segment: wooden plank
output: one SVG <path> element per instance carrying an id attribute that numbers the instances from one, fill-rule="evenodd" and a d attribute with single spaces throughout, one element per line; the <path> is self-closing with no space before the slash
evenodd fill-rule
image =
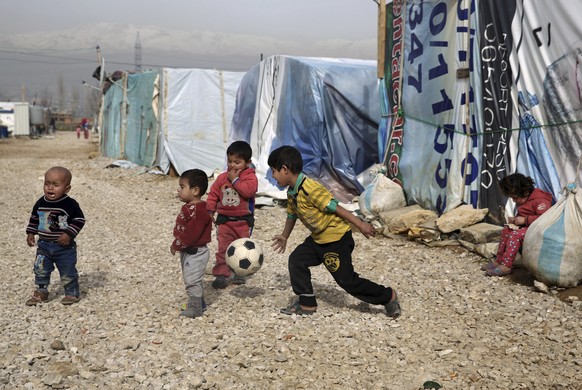
<path id="1" fill-rule="evenodd" d="M 378 42 L 377 65 L 377 72 L 378 78 L 383 79 L 384 77 L 385 60 L 386 26 L 386 0 L 380 0 L 378 8 Z"/>

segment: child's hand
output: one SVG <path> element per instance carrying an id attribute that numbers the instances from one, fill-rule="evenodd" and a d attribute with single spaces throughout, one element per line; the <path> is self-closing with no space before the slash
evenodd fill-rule
<path id="1" fill-rule="evenodd" d="M 62 233 L 59 237 L 57 241 L 57 242 L 60 246 L 67 247 L 69 246 L 71 240 L 71 236 L 70 236 L 66 233 Z"/>
<path id="2" fill-rule="evenodd" d="M 32 247 L 35 246 L 35 238 L 34 234 L 27 234 L 27 245 Z"/>
<path id="3" fill-rule="evenodd" d="M 513 217 L 509 217 L 508 219 L 508 223 L 511 224 L 515 224 L 516 222 L 515 223 L 515 218 Z"/>
<path id="4" fill-rule="evenodd" d="M 273 237 L 273 241 L 272 248 L 278 253 L 283 253 L 285 250 L 287 242 L 287 238 L 281 235 L 277 235 Z"/>
<path id="5" fill-rule="evenodd" d="M 228 180 L 231 182 L 238 178 L 241 171 L 240 169 L 232 169 L 228 171 Z"/>
<path id="6" fill-rule="evenodd" d="M 526 218 L 521 216 L 518 216 L 514 218 L 514 224 L 518 225 L 519 226 L 524 226 L 526 223 Z"/>
<path id="7" fill-rule="evenodd" d="M 171 244 L 170 249 L 170 251 L 172 255 L 175 255 L 176 251 Z"/>
<path id="8" fill-rule="evenodd" d="M 373 237 L 375 236 L 377 232 L 373 225 L 371 223 L 367 223 L 362 221 L 362 223 L 358 226 L 357 226 L 360 231 L 366 238 Z"/>

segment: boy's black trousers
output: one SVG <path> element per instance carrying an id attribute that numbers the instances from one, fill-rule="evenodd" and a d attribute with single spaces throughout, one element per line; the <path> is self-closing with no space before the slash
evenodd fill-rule
<path id="1" fill-rule="evenodd" d="M 355 246 L 351 231 L 347 231 L 341 239 L 335 242 L 324 244 L 318 244 L 310 236 L 290 254 L 288 264 L 291 283 L 294 293 L 299 296 L 299 303 L 304 306 L 318 306 L 313 289 L 310 267 L 317 266 L 323 263 L 332 276 L 340 287 L 353 296 L 367 303 L 384 305 L 389 302 L 392 296 L 392 289 L 381 285 L 359 276 L 354 270 L 352 262 L 352 252 Z"/>

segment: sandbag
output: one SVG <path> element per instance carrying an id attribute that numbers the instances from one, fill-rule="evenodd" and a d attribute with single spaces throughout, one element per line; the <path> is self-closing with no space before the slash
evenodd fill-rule
<path id="1" fill-rule="evenodd" d="M 391 180 L 382 173 L 379 173 L 360 195 L 358 200 L 360 211 L 367 217 L 372 217 L 379 216 L 380 212 L 394 209 L 406 206 L 406 202 L 403 190 L 401 186 Z"/>
<path id="2" fill-rule="evenodd" d="M 567 287 L 576 287 L 582 280 L 582 192 L 578 191 L 576 184 L 572 183 L 564 188 L 565 196 L 535 221 L 528 229 L 525 236 L 522 249 L 523 266 L 538 280 L 550 286 Z"/>

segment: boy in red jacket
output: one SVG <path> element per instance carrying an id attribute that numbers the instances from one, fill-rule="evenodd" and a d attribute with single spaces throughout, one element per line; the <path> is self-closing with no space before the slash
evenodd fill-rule
<path id="1" fill-rule="evenodd" d="M 255 195 L 258 189 L 258 181 L 251 162 L 252 149 L 246 141 L 235 141 L 227 149 L 227 171 L 219 175 L 212 185 L 207 200 L 207 208 L 215 221 L 217 232 L 218 247 L 216 253 L 216 262 L 211 273 L 216 277 L 211 286 L 216 289 L 224 289 L 230 284 L 244 284 L 246 280 L 242 277 L 234 276 L 226 263 L 225 254 L 229 245 L 236 239 L 250 237 L 254 224 Z M 215 211 L 218 215 L 214 218 Z"/>
<path id="2" fill-rule="evenodd" d="M 212 221 L 207 211 L 206 202 L 201 200 L 208 187 L 208 178 L 205 172 L 199 169 L 192 169 L 183 172 L 180 177 L 177 191 L 179 199 L 184 203 L 177 218 L 173 232 L 174 238 L 170 248 L 171 255 L 179 252 L 184 283 L 189 300 L 185 310 L 181 311 L 180 316 L 193 318 L 202 316 L 205 307 L 203 289 L 203 278 L 209 257 L 209 251 L 207 244 L 211 241 Z"/>
<path id="3" fill-rule="evenodd" d="M 518 173 L 514 173 L 503 178 L 500 182 L 500 188 L 503 194 L 513 200 L 517 207 L 517 215 L 508 219 L 508 224 L 502 229 L 496 260 L 490 262 L 482 267 L 488 276 L 504 276 L 510 274 L 512 270 L 513 263 L 522 245 L 527 229 L 535 220 L 552 206 L 552 195 L 540 189 L 535 188 L 533 179 Z"/>

